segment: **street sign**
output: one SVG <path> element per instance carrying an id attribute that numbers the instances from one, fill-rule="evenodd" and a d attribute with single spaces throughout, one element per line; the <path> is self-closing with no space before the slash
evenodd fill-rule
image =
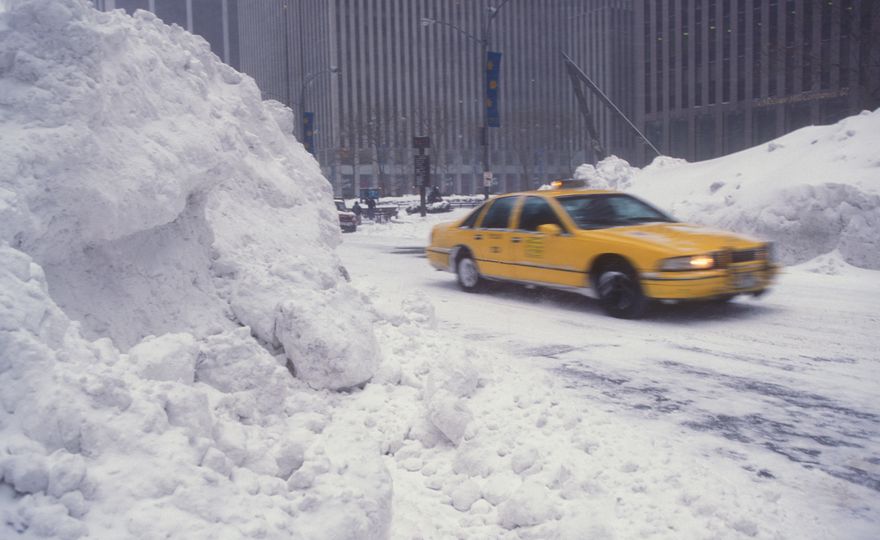
<path id="1" fill-rule="evenodd" d="M 484 187 L 491 187 L 493 183 L 493 173 L 490 171 L 484 171 L 483 175 Z"/>
<path id="2" fill-rule="evenodd" d="M 415 173 L 416 177 L 423 179 L 429 177 L 430 171 L 430 156 L 426 155 L 414 155 L 415 161 Z"/>
<path id="3" fill-rule="evenodd" d="M 413 147 L 417 149 L 425 149 L 430 147 L 430 137 L 424 136 L 418 137 L 413 137 Z"/>

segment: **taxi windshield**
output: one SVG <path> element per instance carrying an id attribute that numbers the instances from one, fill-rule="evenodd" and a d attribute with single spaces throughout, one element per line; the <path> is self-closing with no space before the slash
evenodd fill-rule
<path id="1" fill-rule="evenodd" d="M 556 198 L 560 204 L 580 229 L 595 229 L 638 224 L 652 222 L 674 222 L 674 220 L 660 211 L 634 197 L 623 194 L 595 194 L 593 195 L 575 195 Z"/>

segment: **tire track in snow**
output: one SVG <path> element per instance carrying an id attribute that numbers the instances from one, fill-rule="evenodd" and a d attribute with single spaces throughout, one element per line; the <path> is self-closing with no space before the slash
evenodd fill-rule
<path id="1" fill-rule="evenodd" d="M 597 392 L 596 397 L 620 409 L 629 410 L 659 419 L 669 414 L 678 424 L 697 431 L 714 433 L 730 441 L 764 448 L 808 468 L 817 468 L 831 475 L 880 492 L 880 455 L 876 454 L 880 439 L 880 415 L 854 408 L 822 394 L 743 376 L 721 373 L 715 370 L 669 360 L 658 361 L 655 365 L 666 370 L 659 376 L 649 374 L 643 377 L 632 372 L 608 372 L 590 367 L 589 359 L 566 353 L 561 355 L 562 365 L 552 369 L 579 389 L 589 388 Z M 741 414 L 722 414 L 712 410 L 710 406 L 725 398 L 749 404 L 754 410 Z M 773 474 L 762 470 L 764 476 Z"/>

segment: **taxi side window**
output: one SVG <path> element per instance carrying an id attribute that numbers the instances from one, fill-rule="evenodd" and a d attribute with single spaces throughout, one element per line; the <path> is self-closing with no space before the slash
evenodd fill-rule
<path id="1" fill-rule="evenodd" d="M 462 228 L 474 228 L 475 224 L 478 217 L 484 208 L 484 204 L 478 207 L 474 210 L 471 213 L 462 223 L 459 227 Z"/>
<path id="2" fill-rule="evenodd" d="M 549 224 L 555 224 L 565 231 L 565 228 L 557 215 L 547 201 L 539 197 L 527 197 L 522 209 L 520 216 L 520 220 L 519 229 L 527 231 L 537 231 L 540 225 Z"/>
<path id="3" fill-rule="evenodd" d="M 489 208 L 484 217 L 481 224 L 481 228 L 492 229 L 508 229 L 511 212 L 517 199 L 513 197 L 502 198 L 496 199 Z"/>

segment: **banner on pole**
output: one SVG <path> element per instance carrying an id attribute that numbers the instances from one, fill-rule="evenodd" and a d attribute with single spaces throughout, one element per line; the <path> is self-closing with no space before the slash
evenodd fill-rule
<path id="1" fill-rule="evenodd" d="M 499 93 L 498 89 L 500 76 L 501 52 L 488 51 L 486 60 L 487 82 L 485 106 L 487 111 L 487 121 L 488 127 L 500 127 L 500 110 L 498 104 Z"/>
<path id="2" fill-rule="evenodd" d="M 303 144 L 305 148 L 309 153 L 314 155 L 315 151 L 314 144 L 314 112 L 304 112 L 302 120 L 303 128 Z"/>

